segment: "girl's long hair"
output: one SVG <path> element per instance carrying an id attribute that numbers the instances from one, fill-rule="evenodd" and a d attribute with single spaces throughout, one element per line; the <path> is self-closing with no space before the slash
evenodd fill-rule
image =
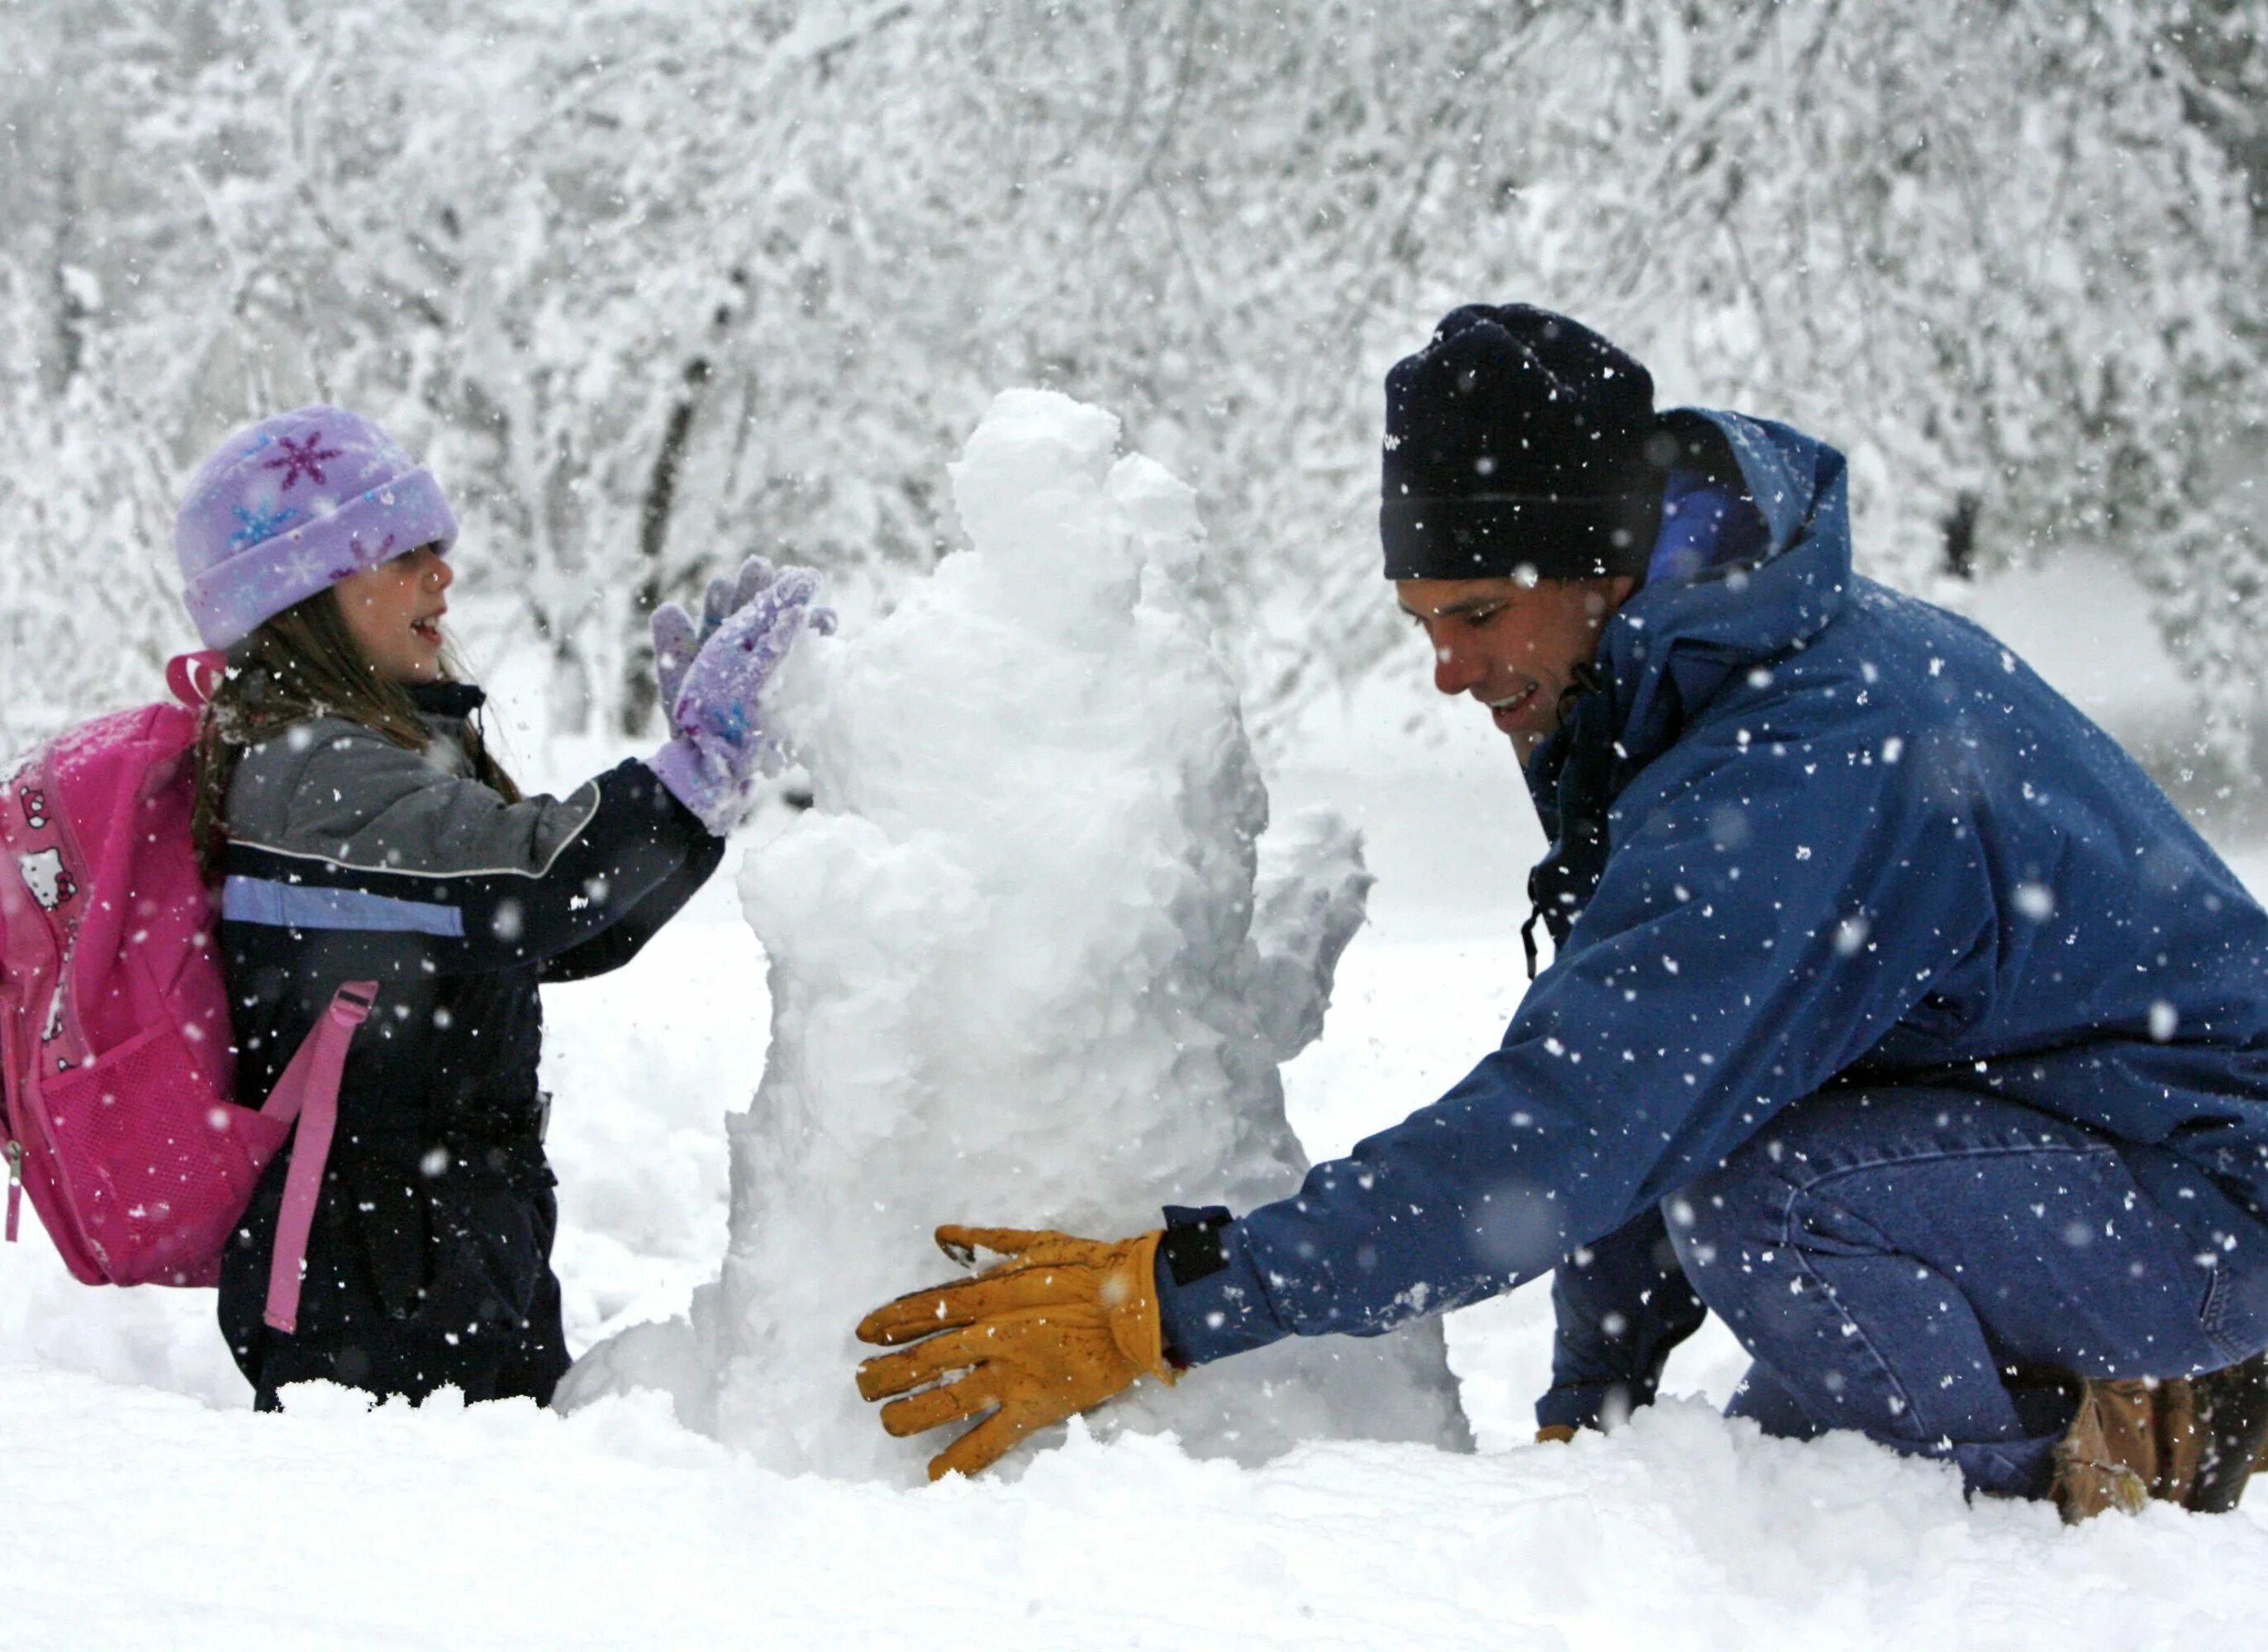
<path id="1" fill-rule="evenodd" d="M 358 723 L 411 752 L 424 753 L 435 738 L 406 686 L 379 673 L 367 662 L 347 628 L 333 589 L 328 588 L 271 618 L 229 651 L 229 672 L 204 713 L 199 733 L 192 830 L 199 862 L 209 881 L 218 882 L 226 841 L 225 806 L 231 783 L 245 751 L 299 723 L 330 716 Z M 477 728 L 468 722 L 460 740 L 473 777 L 512 802 L 523 795 L 510 775 L 488 751 Z M 443 680 L 460 680 L 453 655 L 444 654 Z"/>

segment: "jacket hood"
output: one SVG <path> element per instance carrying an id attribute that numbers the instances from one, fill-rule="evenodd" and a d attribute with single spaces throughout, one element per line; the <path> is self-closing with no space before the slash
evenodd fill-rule
<path id="1" fill-rule="evenodd" d="M 1741 550 L 1718 544 L 1689 572 L 1653 579 L 1633 594 L 1606 626 L 1594 662 L 1576 673 L 1581 691 L 1565 706 L 1561 724 L 1530 758 L 1525 778 L 1550 848 L 1528 877 L 1531 916 L 1521 930 L 1532 979 L 1537 966 L 1533 929 L 1542 921 L 1559 944 L 1596 888 L 1609 851 L 1609 816 L 1614 801 L 1634 774 L 1676 743 L 1695 716 L 1735 677 L 1810 643 L 1841 613 L 1852 576 L 1844 459 L 1837 451 L 1779 424 L 1723 412 L 1683 408 L 1663 417 L 1673 433 L 1722 438 L 1764 527 L 1760 547 L 1754 532 L 1736 536 Z"/>
<path id="2" fill-rule="evenodd" d="M 1563 748 L 1582 724 L 1609 726 L 1619 745 L 1616 767 L 1626 775 L 1675 741 L 1694 711 L 1712 699 L 1729 678 L 1809 643 L 1842 612 L 1852 577 L 1845 460 L 1838 451 L 1782 424 L 1727 412 L 1687 408 L 1663 415 L 1671 427 L 1704 422 L 1725 441 L 1767 529 L 1763 550 L 1734 560 L 1712 562 L 1688 576 L 1652 581 L 1633 594 L 1605 628 L 1595 659 L 1594 692 L 1607 697 L 1612 709 L 1569 719 L 1538 751 L 1529 770 L 1541 804 L 1566 760 Z"/>

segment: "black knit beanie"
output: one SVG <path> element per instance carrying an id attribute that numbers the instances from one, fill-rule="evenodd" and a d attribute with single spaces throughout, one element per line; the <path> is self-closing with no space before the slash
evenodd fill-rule
<path id="1" fill-rule="evenodd" d="M 1631 356 L 1576 321 L 1530 305 L 1461 306 L 1443 319 L 1426 348 L 1396 363 L 1388 375 L 1381 527 L 1387 578 L 1585 577 L 1643 574 L 1658 532 L 1665 474 L 1648 444 L 1657 429 L 1650 374 Z"/>

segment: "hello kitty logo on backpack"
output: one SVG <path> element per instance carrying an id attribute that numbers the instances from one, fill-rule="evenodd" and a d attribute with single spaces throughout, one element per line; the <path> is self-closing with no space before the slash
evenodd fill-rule
<path id="1" fill-rule="evenodd" d="M 51 848 L 44 850 L 19 852 L 16 857 L 18 874 L 33 898 L 51 913 L 76 894 L 76 885 L 65 870 L 60 849 Z M 49 825 L 45 791 L 35 783 L 32 760 L 26 759 L 0 780 L 0 797 L 13 796 L 26 832 L 39 833 Z"/>
<path id="2" fill-rule="evenodd" d="M 27 828 L 37 831 L 48 825 L 45 793 L 26 779 L 21 778 L 31 767 L 27 759 L 4 783 L 13 788 Z"/>
<path id="3" fill-rule="evenodd" d="M 260 1110 L 237 1105 L 226 992 L 216 951 L 217 903 L 199 871 L 190 831 L 198 718 L 225 667 L 217 653 L 177 657 L 167 670 L 176 701 L 116 713 L 67 731 L 0 778 L 0 1078 L 4 1078 L 9 1240 L 18 1237 L 20 1197 L 26 1192 L 71 1274 L 86 1283 L 213 1284 L 224 1245 L 265 1167 L 298 1126 L 267 1304 L 269 1323 L 288 1331 L 296 1325 L 299 1267 L 329 1145 L 346 1046 L 376 995 L 373 982 L 342 985 Z"/>

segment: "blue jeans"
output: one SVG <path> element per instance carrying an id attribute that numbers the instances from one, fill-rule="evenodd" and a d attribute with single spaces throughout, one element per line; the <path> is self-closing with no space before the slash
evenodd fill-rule
<path id="1" fill-rule="evenodd" d="M 1972 1491 L 2043 1496 L 2053 1476 L 2053 1452 L 2077 1404 L 2076 1377 L 2185 1377 L 2219 1369 L 2268 1347 L 2268 1223 L 2169 1151 L 2138 1148 L 2023 1105 L 1960 1090 L 1881 1089 L 1829 1091 L 1790 1106 L 1733 1156 L 1663 1203 L 1672 1244 L 1691 1286 L 1741 1340 L 1755 1362 L 1727 1410 L 1793 1438 L 1853 1428 L 1900 1451 L 1957 1463 Z"/>

